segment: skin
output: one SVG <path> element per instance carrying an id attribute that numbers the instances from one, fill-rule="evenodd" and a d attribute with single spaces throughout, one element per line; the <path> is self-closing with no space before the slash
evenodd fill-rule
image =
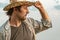
<path id="1" fill-rule="evenodd" d="M 40 13 L 43 19 L 46 19 L 50 21 L 49 17 L 42 4 L 38 1 L 35 1 L 37 2 L 33 5 L 40 11 Z"/>
<path id="2" fill-rule="evenodd" d="M 16 16 L 22 21 L 26 19 L 26 17 L 29 12 L 27 6 L 25 5 L 26 6 L 21 6 L 20 11 L 16 10 L 18 11 L 14 10 L 17 12 Z"/>
<path id="3" fill-rule="evenodd" d="M 29 13 L 28 9 L 26 5 L 23 6 L 22 5 L 19 12 L 18 9 L 14 8 L 13 11 L 10 22 L 11 26 L 18 27 L 21 25 L 21 21 L 24 21 L 25 20 L 28 13 Z"/>
<path id="4" fill-rule="evenodd" d="M 28 13 L 29 13 L 27 5 L 24 5 L 23 7 L 22 5 L 19 12 L 15 7 L 13 10 L 13 14 L 12 14 L 10 22 L 11 26 L 18 27 L 22 24 L 20 23 L 25 20 Z M 48 21 L 50 21 L 49 17 L 47 13 L 44 9 L 44 8 L 40 2 L 38 1 L 36 1 L 34 5 L 40 12 L 41 15 L 43 19 L 48 19 Z"/>

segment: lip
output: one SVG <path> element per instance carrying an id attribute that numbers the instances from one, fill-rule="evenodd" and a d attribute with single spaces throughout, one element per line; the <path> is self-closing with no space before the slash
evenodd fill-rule
<path id="1" fill-rule="evenodd" d="M 27 16 L 27 15 L 28 14 L 24 15 Z"/>
<path id="2" fill-rule="evenodd" d="M 27 15 L 28 14 L 24 15 L 27 16 Z"/>

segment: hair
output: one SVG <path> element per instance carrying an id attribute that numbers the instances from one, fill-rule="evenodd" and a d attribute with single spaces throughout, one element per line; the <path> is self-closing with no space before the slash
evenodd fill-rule
<path id="1" fill-rule="evenodd" d="M 11 16 L 13 12 L 13 9 L 15 8 L 11 8 L 11 10 L 10 8 L 6 14 L 9 16 Z M 14 7 L 18 9 L 19 12 L 21 7 L 22 6 L 16 6 L 18 7 Z"/>

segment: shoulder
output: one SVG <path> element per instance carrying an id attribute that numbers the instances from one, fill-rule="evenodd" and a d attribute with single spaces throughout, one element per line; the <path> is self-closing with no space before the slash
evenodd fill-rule
<path id="1" fill-rule="evenodd" d="M 34 19 L 29 17 L 28 19 L 27 17 L 25 21 L 31 23 L 35 20 Z"/>
<path id="2" fill-rule="evenodd" d="M 1 25 L 0 27 L 0 31 L 1 33 L 4 29 L 4 28 L 8 21 L 7 21 Z"/>

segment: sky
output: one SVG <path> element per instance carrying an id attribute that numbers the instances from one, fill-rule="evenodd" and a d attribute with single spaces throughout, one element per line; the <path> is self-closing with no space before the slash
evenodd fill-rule
<path id="1" fill-rule="evenodd" d="M 3 3 L 10 3 L 8 1 L 10 0 L 5 1 L 7 0 L 3 0 L 1 1 L 0 2 Z"/>
<path id="2" fill-rule="evenodd" d="M 60 0 L 38 0 L 40 1 L 43 5 L 49 16 L 52 22 L 52 28 L 49 29 L 45 31 L 41 32 L 37 34 L 36 35 L 36 40 L 60 40 Z M 4 0 L 0 1 L 0 27 L 7 19 L 8 21 L 8 15 L 7 17 L 5 13 L 2 9 L 9 3 L 8 1 L 10 0 L 5 1 L 7 0 Z M 29 9 L 29 13 L 27 17 L 31 17 L 35 19 L 35 20 L 39 20 L 40 22 L 41 16 L 39 13 L 40 13 L 38 9 L 33 6 L 32 6 L 27 9 Z M 37 0 L 33 0 L 34 1 L 39 1 Z M 29 0 L 31 1 L 33 1 L 31 0 Z M 2 6 L 2 4 L 3 4 L 3 5 Z M 5 4 L 6 4 L 6 5 L 5 6 Z M 31 13 L 32 13 L 32 14 L 31 15 Z"/>

